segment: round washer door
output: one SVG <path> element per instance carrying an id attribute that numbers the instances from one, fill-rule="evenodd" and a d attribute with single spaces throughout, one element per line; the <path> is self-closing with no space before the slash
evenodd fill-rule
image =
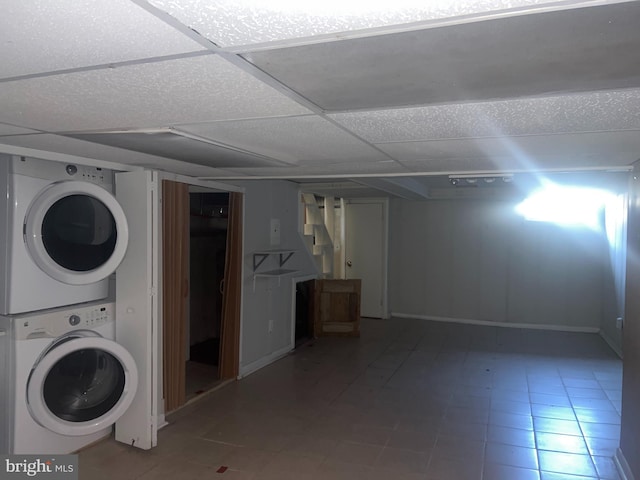
<path id="1" fill-rule="evenodd" d="M 94 283 L 104 279 L 113 273 L 122 260 L 126 252 L 128 241 L 128 226 L 124 212 L 115 198 L 106 190 L 95 184 L 79 181 L 61 181 L 50 185 L 37 196 L 29 207 L 24 224 L 25 243 L 32 258 L 41 270 L 58 281 L 72 285 L 81 285 Z"/>
<path id="2" fill-rule="evenodd" d="M 133 358 L 125 348 L 113 341 L 104 338 L 95 332 L 80 330 L 63 336 L 53 342 L 37 361 L 32 370 L 27 383 L 27 405 L 32 416 L 41 426 L 59 434 L 73 436 L 87 435 L 111 426 L 122 416 L 130 405 L 137 390 L 138 372 Z"/>

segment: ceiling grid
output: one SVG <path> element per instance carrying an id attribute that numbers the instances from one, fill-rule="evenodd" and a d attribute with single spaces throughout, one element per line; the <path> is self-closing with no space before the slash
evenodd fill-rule
<path id="1" fill-rule="evenodd" d="M 233 0 L 72 0 L 62 3 L 35 0 L 7 5 L 0 26 L 0 62 L 0 143 L 85 155 L 92 150 L 104 158 L 130 152 L 130 163 L 153 162 L 215 178 L 348 178 L 443 175 L 448 173 L 581 170 L 623 168 L 639 159 L 640 139 L 640 1 L 489 0 L 433 1 L 401 0 L 383 8 L 379 2 L 368 2 L 359 12 L 352 9 L 354 2 L 304 2 Z"/>

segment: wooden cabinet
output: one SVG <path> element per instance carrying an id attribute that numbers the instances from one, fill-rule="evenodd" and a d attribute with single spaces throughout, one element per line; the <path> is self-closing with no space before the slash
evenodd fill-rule
<path id="1" fill-rule="evenodd" d="M 314 336 L 360 336 L 360 312 L 361 290 L 361 280 L 357 279 L 346 280 L 323 279 L 314 281 Z"/>

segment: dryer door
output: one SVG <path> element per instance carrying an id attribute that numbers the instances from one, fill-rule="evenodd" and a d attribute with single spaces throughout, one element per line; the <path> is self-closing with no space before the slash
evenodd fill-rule
<path id="1" fill-rule="evenodd" d="M 116 199 L 106 190 L 95 184 L 79 181 L 63 181 L 54 183 L 42 191 L 34 200 L 28 210 L 24 223 L 24 233 L 27 249 L 35 263 L 47 274 L 58 281 L 73 285 L 81 285 L 94 283 L 104 279 L 113 273 L 125 255 L 128 241 L 128 225 L 123 211 Z"/>
<path id="2" fill-rule="evenodd" d="M 126 349 L 113 341 L 102 337 L 94 331 L 79 330 L 63 336 L 54 341 L 43 353 L 33 367 L 27 383 L 27 404 L 32 417 L 42 426 L 59 434 L 74 436 L 92 434 L 112 425 L 129 407 L 137 390 L 138 374 L 134 360 Z"/>

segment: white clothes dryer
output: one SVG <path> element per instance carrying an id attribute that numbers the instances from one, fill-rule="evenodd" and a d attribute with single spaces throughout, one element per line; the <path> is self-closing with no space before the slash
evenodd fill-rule
<path id="1" fill-rule="evenodd" d="M 129 407 L 137 391 L 138 371 L 134 360 L 125 348 L 115 342 L 114 303 L 93 303 L 76 306 L 72 309 L 66 308 L 11 317 L 0 317 L 0 340 L 8 350 L 2 353 L 6 359 L 4 373 L 0 372 L 4 379 L 2 400 L 5 404 L 0 442 L 2 453 L 17 454 L 60 454 L 73 452 L 110 434 L 115 423 Z"/>
<path id="2" fill-rule="evenodd" d="M 9 315 L 81 303 L 106 298 L 108 294 L 108 278 L 115 270 L 126 253 L 128 238 L 128 226 L 124 212 L 113 195 L 113 172 L 103 169 L 25 157 L 0 154 L 0 314 Z"/>

